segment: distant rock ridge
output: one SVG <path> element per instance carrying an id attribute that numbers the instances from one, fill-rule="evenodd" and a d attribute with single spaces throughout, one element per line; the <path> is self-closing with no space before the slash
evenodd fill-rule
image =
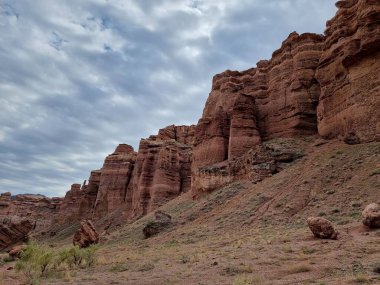
<path id="1" fill-rule="evenodd" d="M 42 212 L 51 215 L 47 222 L 54 220 L 57 224 L 91 218 L 101 219 L 115 212 L 125 221 L 131 221 L 153 211 L 180 194 L 191 191 L 192 197 L 197 198 L 233 181 L 245 179 L 254 183 L 278 172 L 303 155 L 303 146 L 295 144 L 291 139 L 309 136 L 319 136 L 326 139 L 339 138 L 343 140 L 354 137 L 356 142 L 380 141 L 380 2 L 376 0 L 347 0 L 337 2 L 338 11 L 333 19 L 329 21 L 324 35 L 308 33 L 300 35 L 294 32 L 283 42 L 281 48 L 274 52 L 271 59 L 258 62 L 256 67 L 242 72 L 229 70 L 214 76 L 211 91 L 204 108 L 203 113 L 196 126 L 169 126 L 160 130 L 157 134 L 141 140 L 138 151 L 126 144 L 120 144 L 113 153 L 107 156 L 101 169 L 92 171 L 88 183 L 74 184 L 63 199 L 50 199 L 40 198 L 28 206 L 18 198 L 18 204 L 10 201 L 10 194 L 3 194 L 0 198 L 0 215 L 17 214 L 27 215 L 30 211 Z"/>

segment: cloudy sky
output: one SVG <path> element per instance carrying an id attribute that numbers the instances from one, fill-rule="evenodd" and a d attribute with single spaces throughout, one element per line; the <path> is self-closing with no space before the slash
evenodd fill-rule
<path id="1" fill-rule="evenodd" d="M 269 59 L 271 54 L 292 31 L 323 33 L 326 21 L 336 13 L 335 0 L 79 0 L 0 0 L 0 192 L 25 193 L 39 193 L 51 196 L 62 196 L 73 182 L 81 182 L 88 177 L 90 170 L 100 168 L 106 155 L 112 152 L 118 143 L 128 143 L 137 148 L 140 138 L 155 134 L 159 128 L 172 124 L 195 124 L 200 116 L 210 89 L 212 76 L 227 69 L 243 70 L 254 66 L 259 59 Z"/>

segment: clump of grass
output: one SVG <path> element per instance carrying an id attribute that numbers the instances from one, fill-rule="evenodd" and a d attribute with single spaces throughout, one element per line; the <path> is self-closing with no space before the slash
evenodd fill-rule
<path id="1" fill-rule="evenodd" d="M 183 255 L 180 260 L 181 262 L 181 263 L 185 264 L 189 262 L 190 262 L 190 257 L 187 255 Z"/>
<path id="2" fill-rule="evenodd" d="M 41 278 L 65 276 L 69 269 L 78 267 L 83 268 L 88 268 L 94 266 L 96 260 L 95 257 L 96 245 L 85 249 L 81 249 L 78 247 L 71 247 L 57 252 L 52 250 L 51 248 L 34 243 L 30 243 L 22 253 L 20 258 L 16 264 L 16 271 L 23 272 L 27 279 L 29 284 L 39 284 Z"/>
<path id="3" fill-rule="evenodd" d="M 129 265 L 124 263 L 118 263 L 120 264 L 116 264 L 111 267 L 110 271 L 113 272 L 121 272 L 128 271 L 129 269 Z"/>
<path id="4" fill-rule="evenodd" d="M 373 170 L 370 174 L 370 176 L 380 175 L 380 168 L 378 169 Z"/>
<path id="5" fill-rule="evenodd" d="M 304 254 L 312 254 L 316 252 L 317 250 L 314 248 L 312 248 L 305 246 L 303 247 L 301 248 L 303 249 L 301 249 Z"/>
<path id="6" fill-rule="evenodd" d="M 310 272 L 312 269 L 309 265 L 305 264 L 296 264 L 298 265 L 294 265 L 288 268 L 287 271 L 288 274 L 295 274 L 307 272 Z"/>
<path id="7" fill-rule="evenodd" d="M 243 265 L 241 266 L 237 266 L 239 267 L 233 266 L 229 266 L 223 269 L 223 275 L 234 276 L 240 274 L 249 273 L 253 273 L 253 270 L 251 266 L 247 266 Z"/>
<path id="8" fill-rule="evenodd" d="M 237 276 L 233 281 L 233 285 L 250 285 L 255 284 L 257 285 L 262 283 L 262 279 L 260 278 L 254 278 L 243 275 L 239 275 L 241 276 Z"/>
<path id="9" fill-rule="evenodd" d="M 146 263 L 137 268 L 137 271 L 144 272 L 152 270 L 155 268 L 154 264 L 150 263 Z"/>
<path id="10" fill-rule="evenodd" d="M 365 276 L 363 275 L 359 275 L 361 276 L 357 276 L 351 281 L 355 284 L 371 284 L 371 280 Z"/>

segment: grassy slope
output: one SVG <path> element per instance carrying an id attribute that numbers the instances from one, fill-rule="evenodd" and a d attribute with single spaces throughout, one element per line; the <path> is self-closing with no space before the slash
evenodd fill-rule
<path id="1" fill-rule="evenodd" d="M 375 143 L 351 146 L 334 141 L 318 146 L 310 142 L 306 156 L 294 165 L 256 185 L 245 182 L 235 183 L 217 191 L 200 201 L 192 201 L 187 193 L 169 203 L 161 209 L 172 215 L 175 225 L 162 234 L 147 240 L 143 239 L 142 228 L 153 217 L 149 215 L 112 233 L 110 240 L 98 251 L 99 263 L 94 270 L 74 272 L 69 280 L 48 280 L 47 284 L 137 284 L 141 285 L 180 284 L 349 284 L 380 284 L 380 280 L 373 271 L 374 264 L 380 263 L 379 231 L 368 232 L 360 223 L 360 213 L 366 204 L 380 200 L 380 143 Z M 334 222 L 340 233 L 339 241 L 323 241 L 312 238 L 304 220 L 311 215 L 324 216 Z M 70 239 L 49 241 L 58 244 L 69 243 Z M 12 273 L 3 273 L 6 278 L 12 278 Z"/>

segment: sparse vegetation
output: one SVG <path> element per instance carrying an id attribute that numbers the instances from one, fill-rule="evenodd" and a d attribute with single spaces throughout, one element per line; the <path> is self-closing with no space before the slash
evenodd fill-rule
<path id="1" fill-rule="evenodd" d="M 128 264 L 124 263 L 120 263 L 113 265 L 110 270 L 112 272 L 121 272 L 128 271 L 130 267 L 129 266 Z"/>
<path id="2" fill-rule="evenodd" d="M 290 274 L 296 274 L 301 273 L 308 272 L 312 270 L 311 266 L 307 264 L 298 264 L 296 265 L 291 266 L 287 269 L 287 273 Z"/>
<path id="3" fill-rule="evenodd" d="M 98 248 L 94 246 L 86 249 L 79 249 L 79 247 L 71 247 L 57 252 L 48 247 L 34 243 L 30 243 L 22 253 L 20 258 L 16 264 L 16 271 L 24 273 L 30 285 L 31 284 L 39 284 L 41 278 L 46 278 L 52 276 L 64 276 L 67 271 L 74 268 L 87 268 L 95 265 L 95 252 Z"/>

